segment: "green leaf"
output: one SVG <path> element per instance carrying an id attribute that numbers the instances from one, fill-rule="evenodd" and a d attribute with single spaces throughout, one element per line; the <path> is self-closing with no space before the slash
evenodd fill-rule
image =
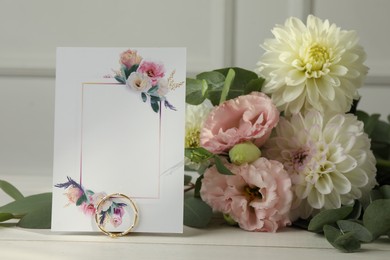
<path id="1" fill-rule="evenodd" d="M 198 198 L 190 197 L 191 198 L 186 198 L 184 201 L 184 225 L 192 227 L 201 228 L 202 228 L 206 227 L 210 221 L 212 217 L 212 211 L 211 207 L 206 204 L 205 202 Z"/>
<path id="2" fill-rule="evenodd" d="M 15 200 L 21 199 L 24 198 L 23 194 L 14 186 L 8 182 L 4 180 L 0 180 L 0 189 L 1 189 L 12 198 Z"/>
<path id="3" fill-rule="evenodd" d="M 390 199 L 390 185 L 384 185 L 380 187 L 379 190 L 381 194 L 384 199 Z"/>
<path id="4" fill-rule="evenodd" d="M 380 114 L 374 114 L 370 116 L 369 116 L 367 120 L 364 124 L 364 130 L 370 137 L 373 132 L 378 122 L 379 122 Z"/>
<path id="5" fill-rule="evenodd" d="M 201 163 L 207 160 L 208 160 L 214 156 L 212 153 L 205 149 L 201 147 L 196 147 L 198 148 L 185 148 L 185 156 L 191 160 L 193 162 L 197 163 Z"/>
<path id="6" fill-rule="evenodd" d="M 265 79 L 263 78 L 258 78 L 250 81 L 245 87 L 244 92 L 243 94 L 245 95 L 249 94 L 254 91 L 260 92 L 261 90 Z"/>
<path id="7" fill-rule="evenodd" d="M 208 90 L 208 86 L 206 80 L 202 80 L 187 78 L 186 81 L 186 103 L 193 105 L 198 105 L 202 103 L 206 99 L 206 95 Z"/>
<path id="8" fill-rule="evenodd" d="M 88 199 L 85 193 L 84 192 L 76 202 L 76 206 L 79 206 L 85 202 L 89 201 L 88 200 Z"/>
<path id="9" fill-rule="evenodd" d="M 374 130 L 372 132 L 370 136 L 371 137 L 373 141 L 382 143 L 388 145 L 390 145 L 390 126 L 388 123 L 379 120 L 376 124 L 376 126 Z"/>
<path id="10" fill-rule="evenodd" d="M 235 174 L 231 172 L 224 164 L 221 159 L 218 155 L 215 155 L 214 157 L 215 161 L 215 165 L 219 173 L 223 174 L 224 175 L 233 175 Z"/>
<path id="11" fill-rule="evenodd" d="M 142 101 L 145 102 L 147 101 L 147 96 L 143 91 L 141 94 Z"/>
<path id="12" fill-rule="evenodd" d="M 123 76 L 116 75 L 114 78 L 119 82 L 123 84 L 126 84 L 126 82 L 125 78 L 121 77 Z"/>
<path id="13" fill-rule="evenodd" d="M 336 239 L 334 242 L 335 247 L 343 251 L 348 253 L 357 251 L 361 248 L 361 244 L 359 240 L 355 238 L 355 236 L 354 232 L 348 232 L 336 238 Z"/>
<path id="14" fill-rule="evenodd" d="M 330 209 L 322 211 L 312 218 L 312 219 L 309 224 L 308 229 L 310 231 L 318 233 L 322 232 L 325 225 L 330 225 L 335 223 L 339 220 L 344 219 L 352 212 L 353 208 L 352 206 L 342 206 L 341 208 L 335 209 Z"/>
<path id="15" fill-rule="evenodd" d="M 353 236 L 357 239 L 363 242 L 370 242 L 374 239 L 372 235 L 368 229 L 362 225 L 354 221 L 346 220 L 340 220 L 336 222 L 338 223 L 337 224 L 343 233 L 349 232 L 353 232 Z"/>
<path id="16" fill-rule="evenodd" d="M 390 199 L 379 199 L 374 201 L 367 207 L 363 216 L 363 223 L 366 228 L 370 231 L 374 239 L 378 238 L 379 236 L 387 234 L 390 230 Z"/>
<path id="17" fill-rule="evenodd" d="M 51 226 L 51 215 L 52 203 L 51 199 L 45 201 L 44 205 L 37 207 L 33 210 L 27 214 L 18 222 L 18 226 L 23 228 L 38 229 L 49 229 Z"/>
<path id="18" fill-rule="evenodd" d="M 377 189 L 374 189 L 370 191 L 370 200 L 373 201 L 379 199 L 383 199 L 383 196 L 381 192 Z"/>
<path id="19" fill-rule="evenodd" d="M 147 91 L 147 93 L 151 94 L 155 93 L 158 89 L 158 85 L 156 85 L 154 86 Z"/>
<path id="20" fill-rule="evenodd" d="M 195 183 L 194 196 L 196 198 L 201 198 L 200 193 L 200 192 L 202 185 L 202 180 L 204 177 L 203 173 L 202 175 L 200 175 L 197 179 Z"/>
<path id="21" fill-rule="evenodd" d="M 158 102 L 154 101 L 151 99 L 151 106 L 153 111 L 157 113 L 159 112 L 160 107 Z"/>
<path id="22" fill-rule="evenodd" d="M 231 68 L 226 68 L 215 70 L 216 71 L 222 73 L 225 77 L 227 76 L 230 69 L 233 69 L 235 73 L 235 77 L 231 87 L 231 89 L 240 90 L 244 91 L 243 90 L 245 85 L 249 83 L 251 80 L 259 78 L 258 77 L 258 76 L 255 72 L 244 69 L 237 67 L 229 67 Z"/>
<path id="23" fill-rule="evenodd" d="M 210 72 L 205 72 L 201 73 L 196 76 L 196 79 L 201 80 L 205 80 L 209 86 L 210 88 L 215 89 L 217 88 L 218 89 L 223 87 L 225 81 L 225 77 L 222 73 L 215 71 L 208 71 Z"/>
<path id="24" fill-rule="evenodd" d="M 13 214 L 9 213 L 0 213 L 0 222 L 2 222 L 15 218 Z"/>
<path id="25" fill-rule="evenodd" d="M 360 218 L 362 211 L 362 206 L 360 202 L 361 201 L 355 200 L 352 211 L 351 212 L 347 217 L 346 219 L 355 219 L 355 220 Z"/>
<path id="26" fill-rule="evenodd" d="M 353 236 L 353 232 L 351 232 L 344 234 L 338 229 L 334 227 L 329 225 L 325 225 L 323 228 L 324 233 L 325 237 L 330 244 L 334 247 L 344 252 L 353 252 L 359 249 L 360 247 L 360 242 Z"/>
<path id="27" fill-rule="evenodd" d="M 52 193 L 40 193 L 42 194 L 38 194 L 26 197 L 10 203 L 1 207 L 0 208 L 0 213 L 10 213 L 14 215 L 24 215 L 35 210 L 35 209 L 40 207 L 43 206 L 47 206 L 47 202 L 52 200 Z"/>
<path id="28" fill-rule="evenodd" d="M 192 176 L 185 174 L 184 177 L 184 185 L 188 185 L 191 181 L 192 180 Z"/>
<path id="29" fill-rule="evenodd" d="M 235 73 L 233 69 L 229 69 L 228 73 L 225 80 L 224 85 L 222 90 L 220 99 L 219 104 L 221 104 L 225 101 L 226 101 L 227 96 L 229 92 L 231 86 L 235 77 Z"/>

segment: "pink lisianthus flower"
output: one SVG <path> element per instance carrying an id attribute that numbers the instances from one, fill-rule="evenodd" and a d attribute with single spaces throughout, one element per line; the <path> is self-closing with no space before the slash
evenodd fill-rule
<path id="1" fill-rule="evenodd" d="M 112 215 L 110 219 L 110 223 L 116 228 L 122 224 L 122 216 L 115 214 L 113 215 Z"/>
<path id="2" fill-rule="evenodd" d="M 291 180 L 281 163 L 261 157 L 251 164 L 246 163 L 239 166 L 227 163 L 225 166 L 229 168 L 235 175 L 223 175 L 219 173 L 215 165 L 207 169 L 204 175 L 200 192 L 202 199 L 215 210 L 229 215 L 242 229 L 250 231 L 274 232 L 280 228 L 290 224 L 289 213 L 293 196 L 291 189 Z"/>
<path id="3" fill-rule="evenodd" d="M 227 151 L 236 144 L 248 141 L 252 141 L 258 146 L 262 145 L 267 139 L 271 133 L 272 129 L 276 126 L 279 120 L 279 112 L 269 97 L 262 93 L 258 92 L 252 92 L 251 94 L 238 97 L 227 101 L 216 107 L 211 111 L 206 119 L 200 134 L 200 140 L 201 146 L 210 151 L 218 154 Z"/>
<path id="4" fill-rule="evenodd" d="M 142 57 L 137 54 L 137 51 L 134 51 L 129 49 L 129 50 L 122 52 L 120 56 L 120 64 L 124 65 L 125 67 L 130 69 L 133 65 L 140 64 Z"/>
<path id="5" fill-rule="evenodd" d="M 83 191 L 76 187 L 69 187 L 66 192 L 65 194 L 67 197 L 69 201 L 69 205 L 71 203 L 76 203 L 82 195 L 83 193 Z"/>
<path id="6" fill-rule="evenodd" d="M 151 79 L 152 85 L 153 86 L 155 86 L 160 79 L 164 77 L 165 73 L 165 69 L 163 64 L 150 61 L 143 60 L 137 70 L 137 72 L 142 73 L 146 75 Z"/>
<path id="7" fill-rule="evenodd" d="M 118 208 L 114 208 L 113 210 L 113 214 L 110 219 L 110 222 L 115 228 L 121 225 L 122 223 L 122 218 L 125 212 L 122 206 Z"/>

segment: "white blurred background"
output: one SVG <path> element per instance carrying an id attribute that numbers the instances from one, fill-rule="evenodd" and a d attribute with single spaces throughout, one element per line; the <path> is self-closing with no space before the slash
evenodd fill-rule
<path id="1" fill-rule="evenodd" d="M 324 19 L 328 19 L 344 29 L 357 30 L 363 45 L 368 55 L 367 64 L 370 69 L 365 85 L 360 92 L 363 97 L 359 108 L 371 113 L 380 113 L 386 116 L 390 113 L 390 28 L 390 1 L 386 0 L 199 0 L 41 0 L 28 1 L 15 0 L 0 0 L 0 178 L 4 175 L 21 175 L 47 176 L 52 174 L 55 74 L 55 47 L 89 46 L 94 47 L 187 47 L 187 65 L 188 75 L 192 76 L 199 72 L 229 66 L 238 66 L 253 70 L 262 52 L 258 45 L 271 36 L 270 31 L 276 23 L 281 24 L 290 16 L 296 16 L 304 20 L 308 14 L 312 13 Z"/>

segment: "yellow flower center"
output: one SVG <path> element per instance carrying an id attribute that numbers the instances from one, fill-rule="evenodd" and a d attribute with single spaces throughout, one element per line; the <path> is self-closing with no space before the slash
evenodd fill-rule
<path id="1" fill-rule="evenodd" d="M 186 129 L 185 144 L 185 148 L 196 148 L 200 146 L 200 129 L 198 128 L 188 128 L 190 129 Z"/>
<path id="2" fill-rule="evenodd" d="M 318 78 L 325 74 L 329 72 L 328 68 L 330 64 L 330 54 L 328 49 L 316 43 L 312 45 L 307 49 L 303 60 L 305 65 L 306 75 L 309 78 Z"/>

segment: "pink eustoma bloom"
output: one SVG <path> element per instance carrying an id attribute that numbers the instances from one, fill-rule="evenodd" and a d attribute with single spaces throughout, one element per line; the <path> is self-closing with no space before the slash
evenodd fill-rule
<path id="1" fill-rule="evenodd" d="M 280 228 L 290 224 L 289 213 L 292 201 L 291 180 L 284 169 L 282 164 L 277 161 L 269 160 L 263 157 L 261 157 L 251 164 L 246 163 L 238 166 L 228 163 L 225 164 L 235 175 L 223 175 L 219 173 L 215 165 L 205 171 L 200 193 L 203 200 L 214 209 L 212 210 L 228 214 L 243 230 L 265 232 L 275 232 Z"/>
<path id="2" fill-rule="evenodd" d="M 165 68 L 163 64 L 155 62 L 144 60 L 140 63 L 140 64 L 137 70 L 137 72 L 142 73 L 146 75 L 151 79 L 153 87 L 154 86 L 155 86 L 161 78 L 163 78 L 165 74 Z"/>
<path id="3" fill-rule="evenodd" d="M 261 146 L 267 140 L 270 135 L 272 130 L 277 124 L 279 120 L 279 112 L 268 96 L 259 92 L 253 92 L 250 94 L 231 99 L 214 108 L 209 114 L 205 121 L 200 134 L 200 142 L 201 146 L 213 153 L 221 153 L 226 152 L 236 144 L 248 141 L 254 142 L 257 146 Z"/>

